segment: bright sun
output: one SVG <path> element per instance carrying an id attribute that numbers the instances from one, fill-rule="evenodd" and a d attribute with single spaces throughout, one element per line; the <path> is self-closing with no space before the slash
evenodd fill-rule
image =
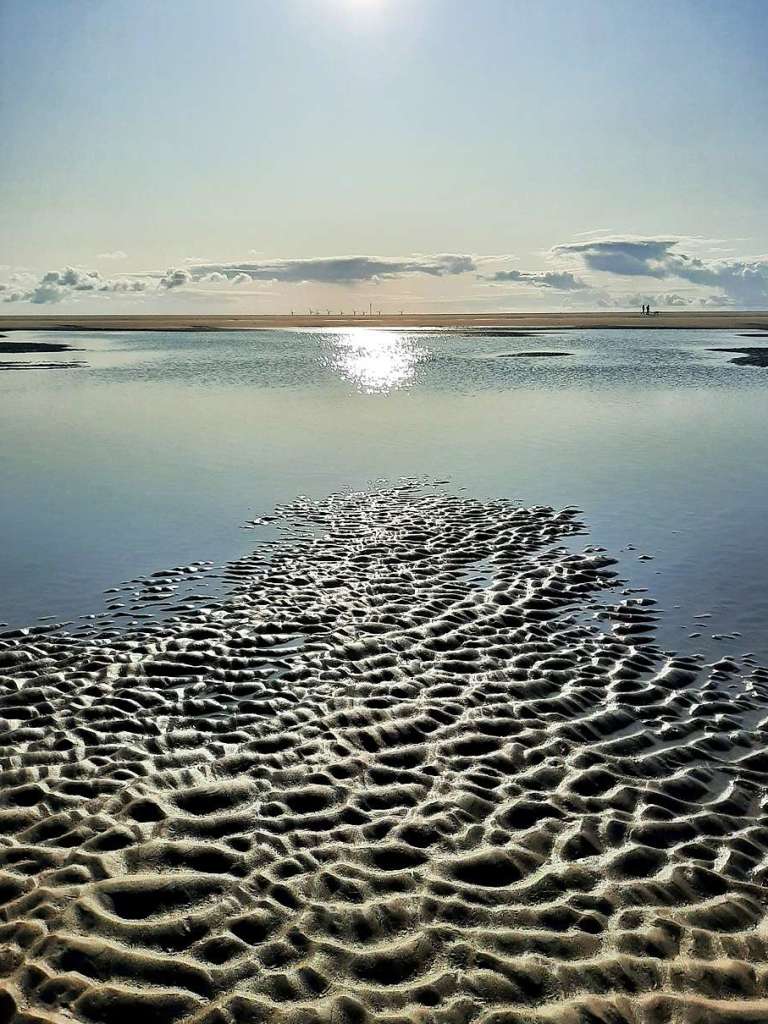
<path id="1" fill-rule="evenodd" d="M 384 0 L 342 0 L 342 4 L 348 9 L 355 10 L 362 10 L 364 9 L 371 10 L 379 8 L 383 6 Z"/>
<path id="2" fill-rule="evenodd" d="M 384 11 L 387 0 L 334 0 L 334 5 L 341 16 L 346 16 L 350 22 L 359 23 L 360 26 L 368 26 L 377 21 Z"/>

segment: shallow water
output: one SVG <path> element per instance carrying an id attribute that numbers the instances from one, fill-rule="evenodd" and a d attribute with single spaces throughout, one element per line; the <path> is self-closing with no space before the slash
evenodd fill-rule
<path id="1" fill-rule="evenodd" d="M 663 655 L 653 640 L 655 615 L 645 596 L 613 601 L 614 559 L 593 550 L 574 554 L 564 544 L 582 529 L 577 513 L 455 495 L 446 487 L 416 484 L 299 500 L 280 508 L 280 524 L 305 539 L 254 551 L 227 565 L 230 593 L 160 623 L 0 638 L 0 759 L 2 778 L 3 1021 L 151 1021 L 191 1024 L 214 1021 L 337 1024 L 414 1021 L 531 1024 L 531 1020 L 733 1024 L 764 1019 L 768 842 L 764 796 L 768 782 L 768 668 Z"/>
<path id="2" fill-rule="evenodd" d="M 577 505 L 591 530 L 589 541 L 621 556 L 620 572 L 636 587 L 649 587 L 665 611 L 659 640 L 676 651 L 768 655 L 768 542 L 764 526 L 768 492 L 764 432 L 768 372 L 760 368 L 733 366 L 729 355 L 706 350 L 750 342 L 726 331 L 547 331 L 536 337 L 471 337 L 419 331 L 356 330 L 314 332 L 136 333 L 54 335 L 82 351 L 0 356 L 0 361 L 86 364 L 56 369 L 13 369 L 0 375 L 2 489 L 0 493 L 0 620 L 17 626 L 47 615 L 71 619 L 103 608 L 103 590 L 144 573 L 203 559 L 218 563 L 248 551 L 255 534 L 238 526 L 302 492 L 311 496 L 403 476 L 446 478 L 472 495 L 520 498 L 526 504 Z M 540 359 L 510 355 L 538 350 L 570 354 Z M 14 334 L 13 341 L 49 340 L 49 335 Z M 711 635 L 735 632 L 742 636 L 713 640 Z"/>

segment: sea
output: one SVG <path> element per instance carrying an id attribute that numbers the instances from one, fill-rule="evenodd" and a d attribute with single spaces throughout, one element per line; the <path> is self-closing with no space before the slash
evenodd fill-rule
<path id="1" fill-rule="evenodd" d="M 732 332 L 703 330 L 436 331 L 357 328 L 210 332 L 20 332 L 7 339 L 18 343 L 63 342 L 71 351 L 0 354 L 0 467 L 0 629 L 68 622 L 104 612 L 108 592 L 128 580 L 194 563 L 204 595 L 227 586 L 215 569 L 280 536 L 277 524 L 253 525 L 284 501 L 419 479 L 482 498 L 506 497 L 526 505 L 577 506 L 589 532 L 569 543 L 602 547 L 615 557 L 623 589 L 655 598 L 661 615 L 657 640 L 666 649 L 713 658 L 751 653 L 768 664 L 768 368 L 734 365 L 733 355 L 712 349 L 760 344 Z"/>

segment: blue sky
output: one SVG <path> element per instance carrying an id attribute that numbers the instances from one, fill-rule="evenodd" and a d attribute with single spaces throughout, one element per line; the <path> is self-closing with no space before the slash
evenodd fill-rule
<path id="1" fill-rule="evenodd" d="M 0 257 L 5 313 L 53 305 L 87 311 L 288 310 L 312 306 L 426 309 L 579 308 L 626 303 L 768 305 L 768 11 L 765 0 L 370 0 L 166 0 L 0 0 L 0 56 L 4 242 Z M 626 263 L 639 238 L 647 259 Z"/>

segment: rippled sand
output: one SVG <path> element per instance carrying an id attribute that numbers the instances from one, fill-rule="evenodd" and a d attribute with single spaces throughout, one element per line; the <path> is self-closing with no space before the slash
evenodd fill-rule
<path id="1" fill-rule="evenodd" d="M 433 487 L 407 486 L 296 503 L 278 510 L 288 536 L 227 567 L 232 594 L 163 622 L 117 630 L 94 625 L 89 635 L 40 630 L 0 638 L 2 792 L 0 810 L 0 1020 L 18 1022 L 280 1024 L 608 1022 L 754 1022 L 768 1020 L 766 953 L 768 671 L 723 660 L 712 666 L 662 653 L 654 646 L 652 601 L 616 592 L 611 559 L 599 549 L 561 545 L 581 529 L 576 513 L 453 496 Z M 174 576 L 157 578 L 153 595 L 167 598 Z"/>

